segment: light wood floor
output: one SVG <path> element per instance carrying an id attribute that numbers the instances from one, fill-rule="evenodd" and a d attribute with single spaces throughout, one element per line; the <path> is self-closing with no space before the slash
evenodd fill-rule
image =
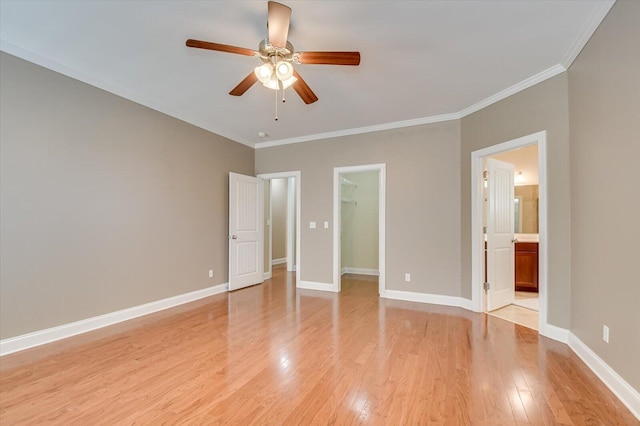
<path id="1" fill-rule="evenodd" d="M 123 424 L 385 424 L 398 425 L 437 424 L 638 424 L 634 417 L 566 346 L 539 336 L 533 330 L 490 316 L 448 307 L 378 299 L 376 281 L 346 278 L 341 295 L 295 289 L 291 275 L 276 268 L 274 278 L 262 285 L 213 297 L 0 359 L 0 425 L 58 424 L 62 425 Z"/>

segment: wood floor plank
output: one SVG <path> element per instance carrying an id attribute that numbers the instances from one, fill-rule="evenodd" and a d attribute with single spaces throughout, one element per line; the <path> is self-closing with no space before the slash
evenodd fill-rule
<path id="1" fill-rule="evenodd" d="M 448 424 L 506 425 L 511 424 L 610 424 L 633 425 L 640 424 L 567 346 L 539 336 L 535 331 L 497 318 L 456 308 L 383 299 L 378 297 L 376 278 L 345 274 L 340 294 L 295 289 L 294 274 L 275 266 L 272 279 L 261 285 L 212 297 L 65 340 L 0 358 L 0 425 L 139 424 L 323 424 L 391 424 L 395 425 Z"/>

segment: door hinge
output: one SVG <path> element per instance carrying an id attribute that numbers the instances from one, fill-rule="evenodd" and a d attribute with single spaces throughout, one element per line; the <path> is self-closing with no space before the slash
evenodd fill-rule
<path id="1" fill-rule="evenodd" d="M 483 177 L 486 181 L 489 177 L 489 171 L 485 171 L 487 170 L 483 171 Z"/>
<path id="2" fill-rule="evenodd" d="M 490 289 L 490 283 L 488 282 L 484 282 L 483 285 L 484 290 L 487 291 Z"/>
<path id="3" fill-rule="evenodd" d="M 483 233 L 486 234 L 488 233 L 488 230 L 489 228 L 485 226 L 484 228 L 483 226 Z"/>

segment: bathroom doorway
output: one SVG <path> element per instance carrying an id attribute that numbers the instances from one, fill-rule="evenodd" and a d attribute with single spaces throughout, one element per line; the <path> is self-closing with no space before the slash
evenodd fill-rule
<path id="1" fill-rule="evenodd" d="M 546 335 L 547 323 L 547 244 L 546 202 L 547 197 L 546 174 L 546 132 L 544 131 L 472 152 L 472 303 L 473 309 L 479 312 L 486 312 L 488 294 L 493 284 L 490 277 L 492 264 L 485 264 L 485 255 L 487 247 L 485 239 L 486 224 L 485 220 L 488 216 L 485 200 L 485 159 L 518 154 L 525 154 L 528 146 L 530 150 L 537 149 L 537 153 L 534 157 L 538 173 L 536 218 L 538 231 L 536 235 L 524 222 L 524 206 L 517 197 L 515 188 L 511 198 L 513 219 L 513 232 L 517 229 L 522 232 L 513 233 L 513 244 L 526 243 L 518 248 L 525 248 L 533 252 L 533 247 L 537 245 L 537 253 L 524 254 L 529 261 L 537 257 L 537 268 L 535 268 L 535 278 L 537 282 L 537 306 L 538 310 L 537 317 L 532 320 L 540 334 Z M 514 182 L 526 178 L 524 171 L 513 165 Z M 522 293 L 518 304 L 527 304 L 526 297 L 535 294 L 534 290 Z M 516 277 L 514 270 L 513 279 L 514 300 L 509 305 L 515 302 Z M 535 313 L 535 309 L 514 305 L 515 307 Z M 519 171 L 523 171 L 523 177 L 519 177 Z M 529 271 L 530 276 L 534 276 L 534 271 Z M 520 186 L 530 182 L 524 180 Z M 533 307 L 536 302 L 529 302 Z M 489 269 L 489 274 L 484 273 Z M 513 151 L 523 149 L 523 151 Z"/>

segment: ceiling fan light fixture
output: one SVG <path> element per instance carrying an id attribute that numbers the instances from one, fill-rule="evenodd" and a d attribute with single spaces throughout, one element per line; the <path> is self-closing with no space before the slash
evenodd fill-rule
<path id="1" fill-rule="evenodd" d="M 278 90 L 282 88 L 281 83 L 273 73 L 270 78 L 269 78 L 264 81 L 261 80 L 264 86 L 270 89 L 274 90 Z"/>
<path id="2" fill-rule="evenodd" d="M 283 80 L 281 81 L 283 90 L 284 89 L 286 89 L 292 85 L 298 80 L 296 77 L 292 76 L 285 80 Z"/>
<path id="3" fill-rule="evenodd" d="M 255 68 L 254 72 L 259 81 L 266 85 L 267 82 L 269 82 L 273 74 L 273 69 L 272 65 L 268 63 L 264 63 L 264 64 L 260 66 Z"/>
<path id="4" fill-rule="evenodd" d="M 276 74 L 278 79 L 284 82 L 289 79 L 293 76 L 293 67 L 290 62 L 284 61 L 279 61 L 276 65 Z"/>

